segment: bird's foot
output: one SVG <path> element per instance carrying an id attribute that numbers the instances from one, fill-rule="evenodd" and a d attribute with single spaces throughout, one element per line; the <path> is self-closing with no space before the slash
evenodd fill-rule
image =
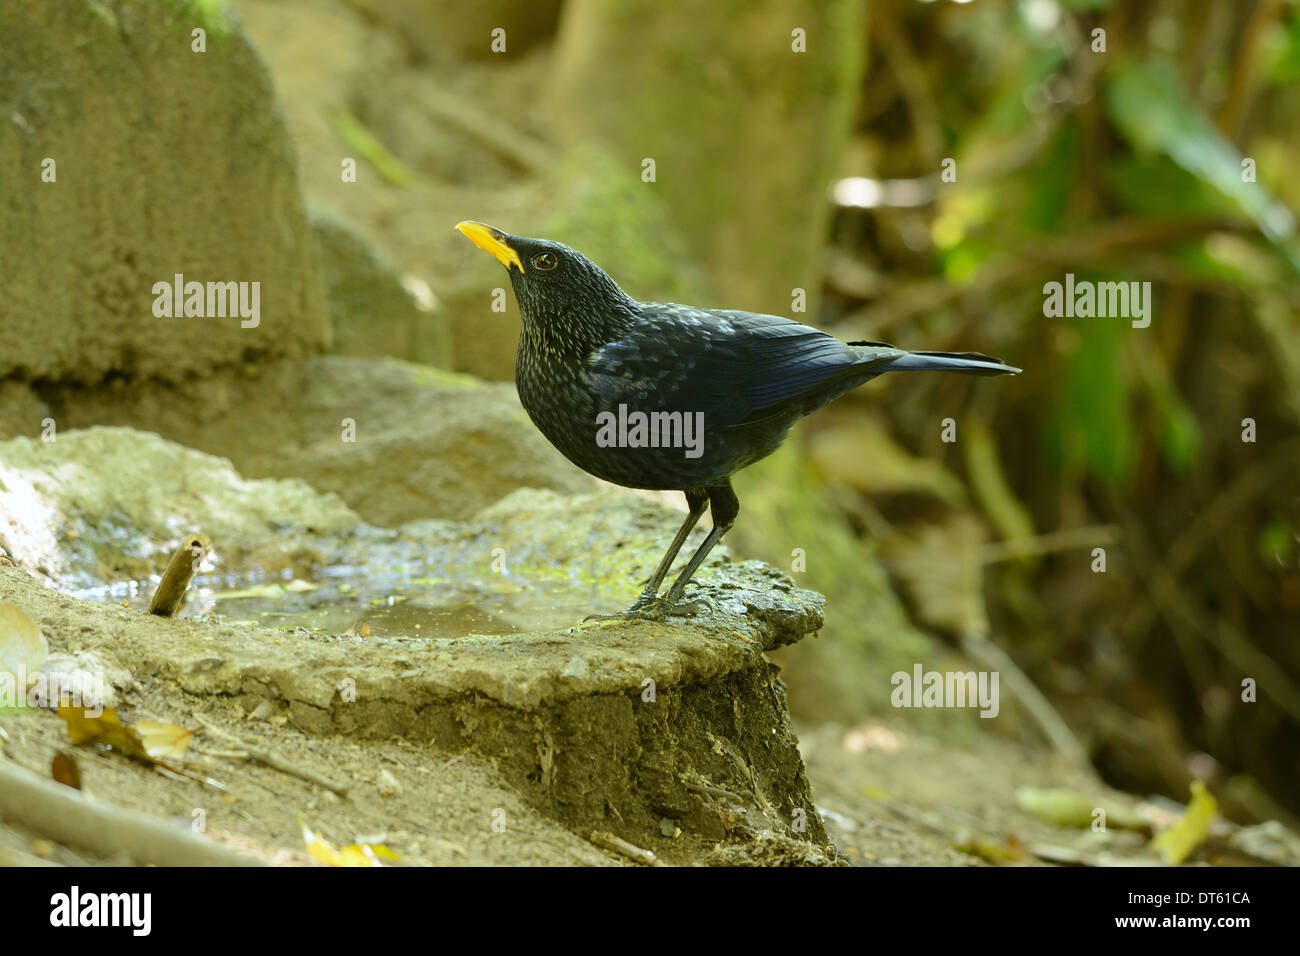
<path id="1" fill-rule="evenodd" d="M 689 616 L 706 610 L 707 606 L 699 602 L 683 602 L 670 605 L 659 599 L 647 599 L 643 597 L 626 610 L 615 614 L 588 615 L 583 622 L 613 620 L 631 620 L 660 621 L 667 617 L 680 616 Z"/>

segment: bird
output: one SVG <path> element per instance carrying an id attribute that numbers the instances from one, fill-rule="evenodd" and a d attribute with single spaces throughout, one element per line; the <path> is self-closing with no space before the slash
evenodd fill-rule
<path id="1" fill-rule="evenodd" d="M 720 539 L 734 526 L 740 507 L 730 476 L 775 451 L 797 421 L 884 372 L 938 370 L 984 375 L 1016 374 L 1022 370 L 980 353 L 908 351 L 880 342 L 845 342 L 810 326 L 780 316 L 635 300 L 588 257 L 557 241 L 512 235 L 482 222 L 462 221 L 454 228 L 505 266 L 523 319 L 514 372 L 520 402 L 537 428 L 569 461 L 598 478 L 629 488 L 680 491 L 686 496 L 687 516 L 636 601 L 624 611 L 587 618 L 656 620 L 700 611 L 700 602 L 682 602 L 686 587 Z M 713 526 L 664 596 L 658 594 L 681 548 L 707 508 Z"/>

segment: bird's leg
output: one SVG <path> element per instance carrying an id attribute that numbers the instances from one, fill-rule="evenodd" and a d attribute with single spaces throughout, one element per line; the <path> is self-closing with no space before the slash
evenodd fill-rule
<path id="1" fill-rule="evenodd" d="M 707 489 L 693 489 L 685 491 L 688 507 L 688 514 L 665 554 L 647 583 L 640 597 L 626 612 L 610 615 L 590 615 L 585 620 L 601 620 L 621 618 L 626 614 L 643 609 L 653 604 L 659 589 L 685 541 L 709 504 L 710 496 Z"/>
<path id="2" fill-rule="evenodd" d="M 677 606 L 689 581 L 717 543 L 734 524 L 739 511 L 739 504 L 732 486 L 728 483 L 708 489 L 707 498 L 711 505 L 713 527 L 663 599 L 646 598 L 654 593 L 649 586 L 638 602 L 621 614 L 608 616 L 614 618 L 650 620 L 659 620 L 675 611 L 687 610 Z M 686 525 L 666 558 L 651 581 L 656 590 L 690 528 Z M 695 504 L 692 500 L 694 518 L 688 518 L 688 525 L 693 525 L 699 515 L 694 512 Z M 698 511 L 702 513 L 702 503 Z"/>
<path id="3" fill-rule="evenodd" d="M 739 511 L 739 502 L 729 481 L 722 485 L 709 489 L 713 527 L 676 580 L 660 604 L 664 611 L 671 611 L 681 597 L 688 583 L 717 543 L 733 526 Z"/>
<path id="4" fill-rule="evenodd" d="M 709 492 L 703 488 L 685 491 L 688 507 L 688 514 L 658 566 L 646 585 L 640 597 L 629 610 L 641 608 L 653 603 L 661 585 L 687 538 L 709 504 Z"/>

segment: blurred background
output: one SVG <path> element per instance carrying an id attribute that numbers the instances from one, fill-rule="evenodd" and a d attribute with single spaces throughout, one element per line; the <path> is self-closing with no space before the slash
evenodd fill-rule
<path id="1" fill-rule="evenodd" d="M 147 242 L 124 236 L 134 188 L 97 171 L 96 197 L 38 209 L 46 226 L 78 219 L 109 267 L 80 315 L 104 361 L 45 343 L 39 358 L 20 354 L 40 332 L 13 319 L 0 363 L 0 438 L 35 432 L 18 409 L 61 405 L 61 421 L 137 423 L 235 459 L 248 474 L 293 473 L 232 418 L 218 387 L 203 427 L 170 419 L 163 398 L 126 407 L 113 382 L 146 379 L 177 389 L 220 341 L 184 343 L 154 359 L 140 345 L 120 346 L 99 311 L 140 292 L 129 275 L 173 272 L 139 264 L 168 245 L 190 252 L 192 271 L 268 274 L 262 309 L 293 316 L 293 335 L 238 342 L 238 362 L 284 353 L 390 356 L 496 381 L 512 380 L 518 313 L 484 316 L 501 270 L 451 230 L 463 218 L 570 244 L 604 267 L 635 297 L 789 315 L 847 339 L 993 354 L 1025 370 L 1017 379 L 887 376 L 806 420 L 781 452 L 737 477 L 743 514 L 728 541 L 735 556 L 764 558 L 829 599 L 821 638 L 778 653 L 795 715 L 807 726 L 862 727 L 887 716 L 959 745 L 989 733 L 1091 762 L 1113 787 L 1185 799 L 1192 779 L 1204 779 L 1226 815 L 1242 823 L 1300 815 L 1300 253 L 1293 210 L 1300 209 L 1300 5 L 1282 0 L 726 0 L 681 4 L 601 0 L 207 0 L 189 5 L 121 2 L 104 9 L 136 47 L 135 79 L 153 91 L 148 137 L 121 156 L 151 155 L 155 216 Z M 914 665 L 1003 671 L 1003 714 L 995 721 L 952 710 L 893 711 L 888 676 Z M 1077 280 L 1152 283 L 1152 319 L 1046 317 L 1044 284 Z M 14 306 L 61 296 L 49 273 L 62 245 L 53 226 L 36 237 L 6 226 L 3 260 Z M 249 40 L 254 51 L 175 71 L 145 22 L 177 7 L 208 24 L 210 50 Z M 139 109 L 93 87 L 104 64 L 87 57 L 82 152 L 114 149 L 113 111 Z M 48 48 L 0 49 L 11 68 L 60 53 L 59 28 L 87 14 L 51 3 Z M 31 152 L 22 117 L 40 90 L 9 91 L 0 148 Z M 9 224 L 37 214 L 24 189 L 2 190 Z M 428 515 L 417 507 L 392 514 L 366 515 L 379 525 Z M 515 484 L 547 482 L 522 465 Z"/>

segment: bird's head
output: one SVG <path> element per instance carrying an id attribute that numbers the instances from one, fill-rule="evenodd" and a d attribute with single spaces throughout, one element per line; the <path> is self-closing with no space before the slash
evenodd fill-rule
<path id="1" fill-rule="evenodd" d="M 635 303 L 605 272 L 579 252 L 559 242 L 511 235 L 483 223 L 464 221 L 455 227 L 480 248 L 492 254 L 508 271 L 526 329 L 538 333 L 551 332 L 589 339 L 594 332 L 593 323 L 622 321 Z"/>

